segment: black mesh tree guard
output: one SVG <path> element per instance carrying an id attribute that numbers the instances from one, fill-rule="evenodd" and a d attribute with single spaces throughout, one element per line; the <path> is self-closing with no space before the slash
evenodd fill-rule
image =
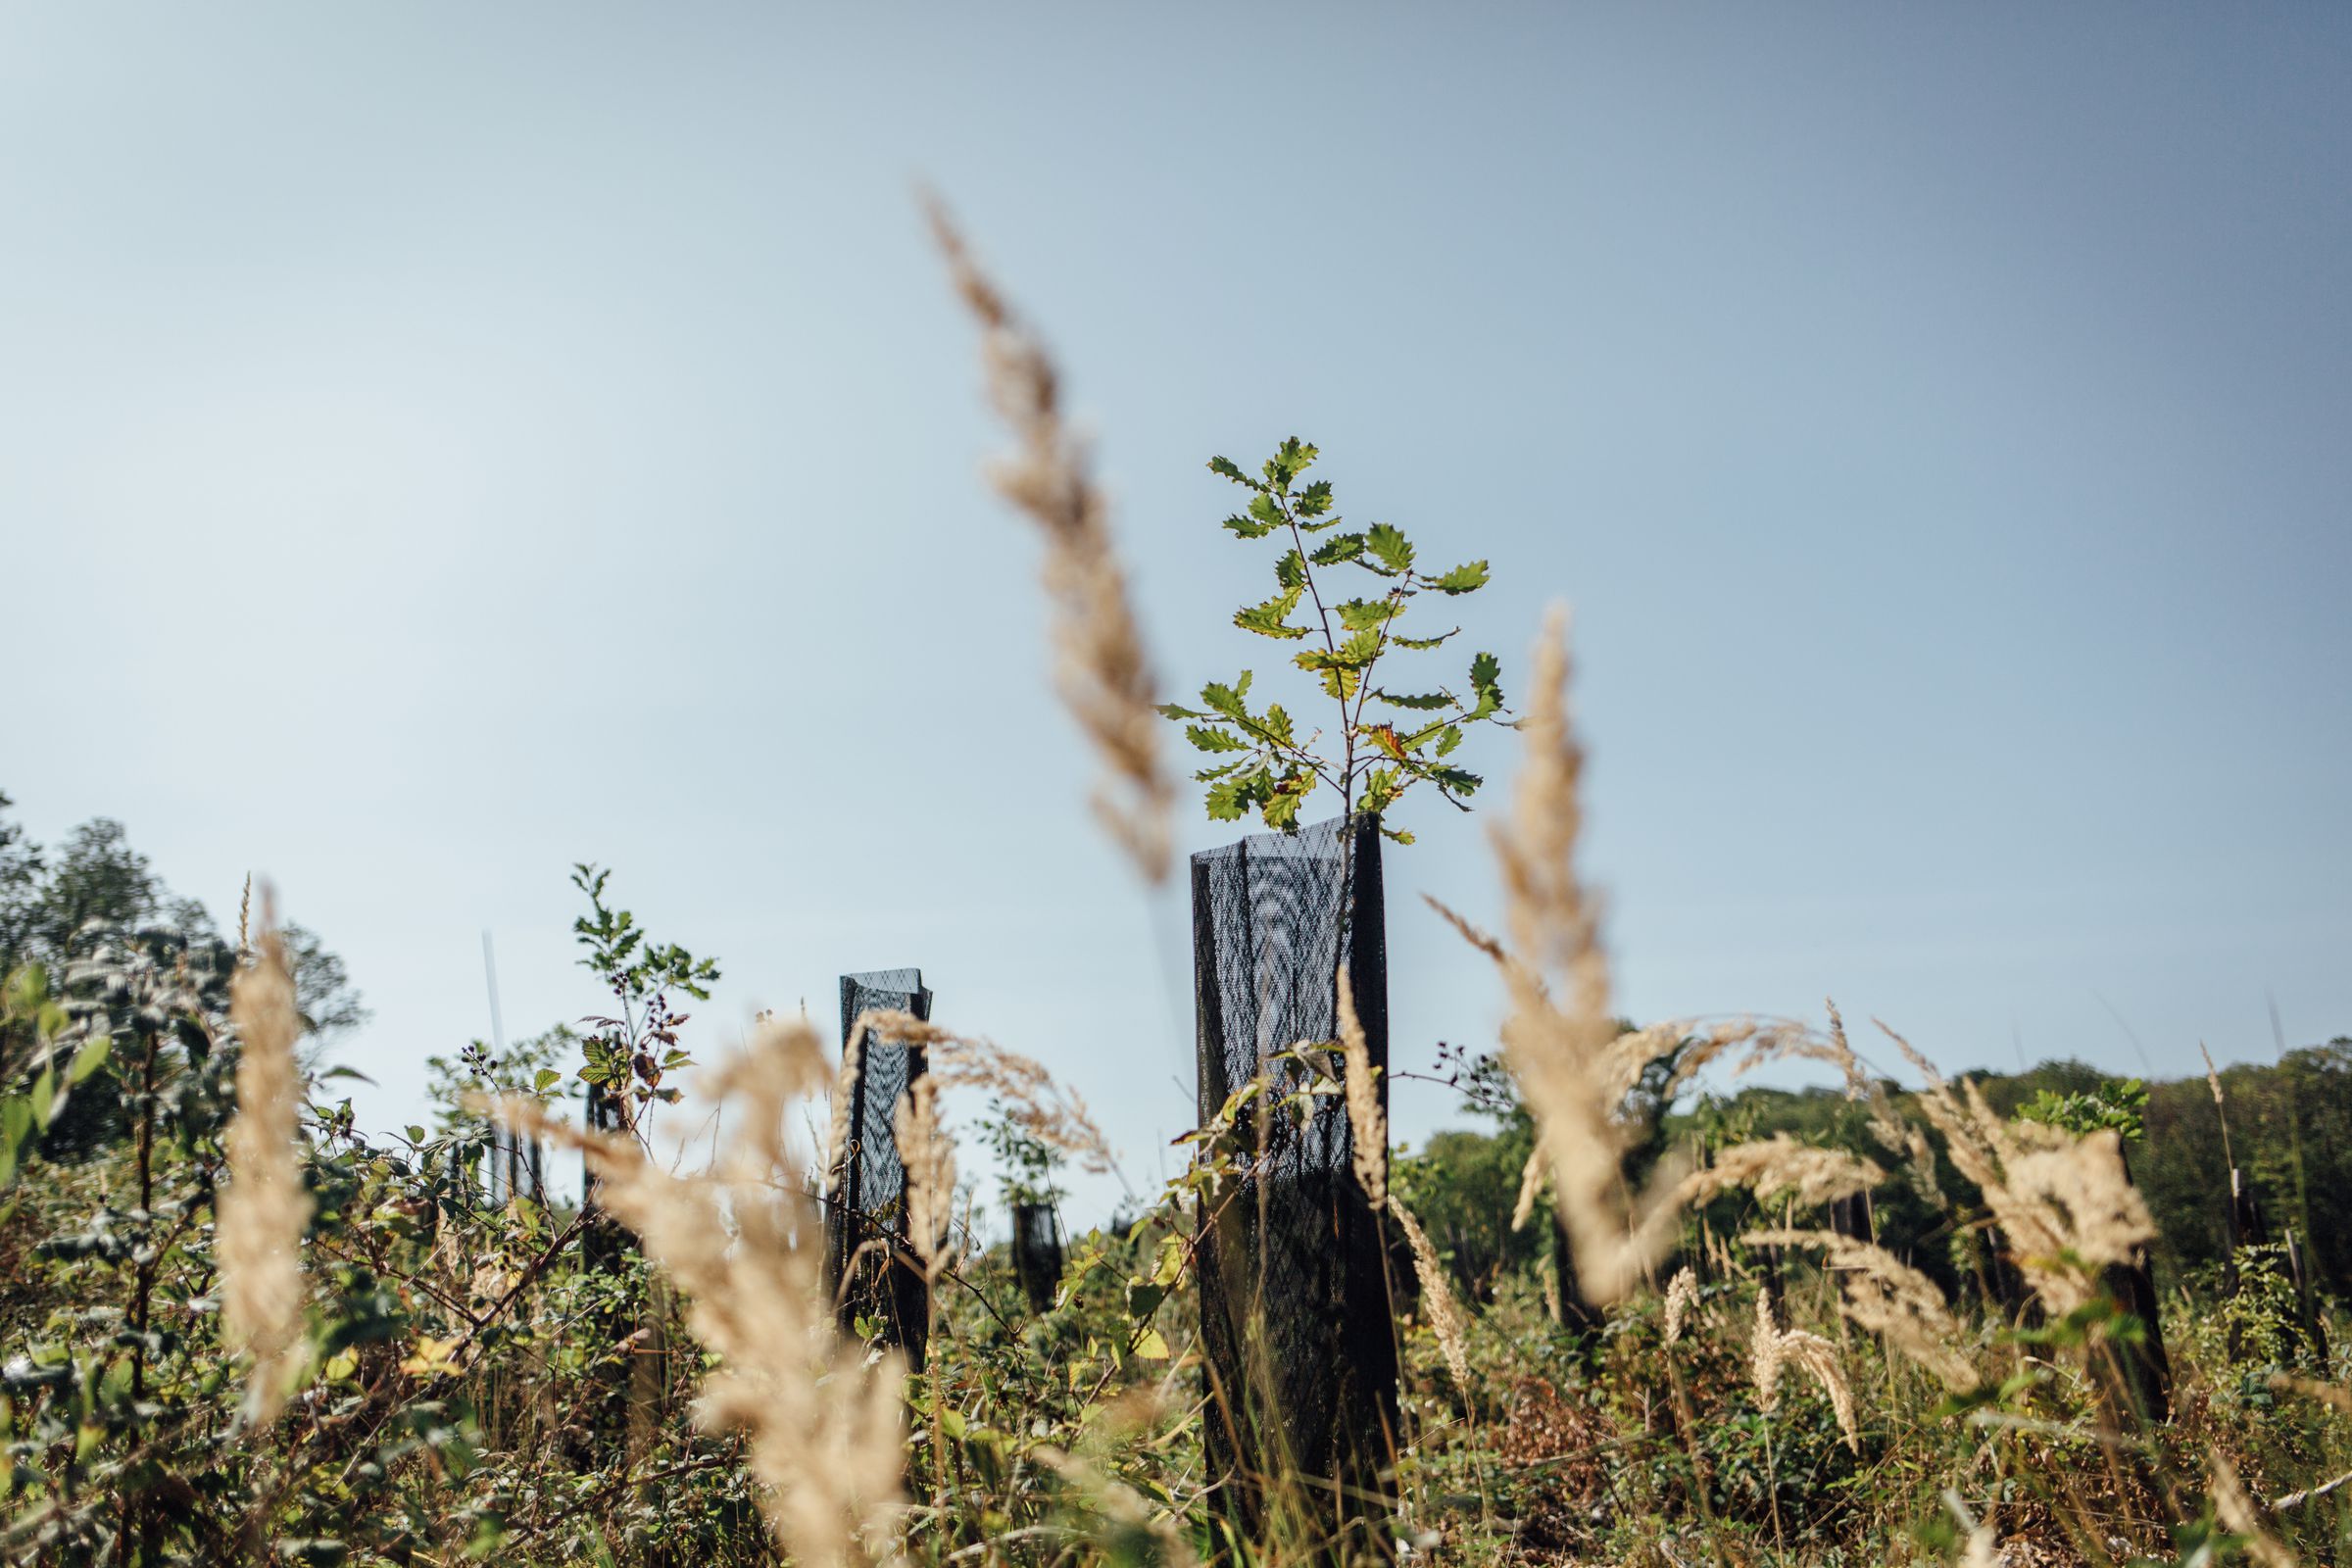
<path id="1" fill-rule="evenodd" d="M 879 1320 L 884 1340 L 905 1349 L 916 1370 L 923 1366 L 929 1315 L 928 1290 L 921 1270 L 910 1261 L 906 1242 L 906 1172 L 895 1138 L 896 1106 L 927 1066 L 924 1047 L 868 1033 L 847 1086 L 848 1110 L 846 1146 L 834 1153 L 826 1210 L 826 1278 L 846 1329 L 862 1315 Z M 899 1011 L 928 1021 L 933 994 L 923 986 L 919 968 L 901 968 L 841 977 L 843 1038 L 845 1053 L 860 1016 L 868 1011 Z"/>
<path id="2" fill-rule="evenodd" d="M 1043 1314 L 1050 1308 L 1058 1289 L 1064 1262 L 1062 1238 L 1057 1211 L 1052 1202 L 1022 1200 L 1012 1203 L 1011 1260 L 1015 1276 L 1035 1313 Z"/>
<path id="3" fill-rule="evenodd" d="M 1202 1203 L 1199 1262 L 1207 1403 L 1206 1452 L 1223 1506 L 1250 1540 L 1265 1541 L 1270 1509 L 1298 1507 L 1338 1560 L 1388 1555 L 1396 1432 L 1396 1352 L 1383 1258 L 1385 1217 L 1373 1213 L 1352 1169 L 1350 1131 L 1342 1096 L 1325 1095 L 1302 1120 L 1286 1114 L 1240 1117 L 1240 1179 Z M 1375 819 L 1362 816 L 1259 836 L 1192 856 L 1199 1107 L 1203 1126 L 1262 1069 L 1293 1085 L 1300 1068 L 1268 1059 L 1298 1045 L 1337 1038 L 1337 974 L 1344 961 L 1386 1108 L 1388 1039 L 1380 839 Z"/>

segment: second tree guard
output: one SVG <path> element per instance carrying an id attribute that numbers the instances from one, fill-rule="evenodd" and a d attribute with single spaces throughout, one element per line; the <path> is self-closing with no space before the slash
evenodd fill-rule
<path id="1" fill-rule="evenodd" d="M 861 1316 L 878 1321 L 883 1342 L 902 1348 L 916 1370 L 924 1364 L 930 1298 L 922 1270 L 907 1259 L 906 1173 L 896 1143 L 894 1120 L 899 1102 L 928 1067 L 922 1045 L 894 1040 L 877 1032 L 862 1040 L 857 1062 L 845 1064 L 847 1106 L 843 1142 L 827 1174 L 826 1277 L 846 1331 Z M 929 1021 L 933 994 L 923 986 L 919 967 L 843 975 L 841 982 L 842 1027 L 845 1056 L 856 1035 L 858 1018 L 869 1012 L 896 1011 Z"/>

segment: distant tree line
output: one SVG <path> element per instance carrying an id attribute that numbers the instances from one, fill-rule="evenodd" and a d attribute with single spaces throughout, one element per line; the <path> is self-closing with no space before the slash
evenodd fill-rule
<path id="1" fill-rule="evenodd" d="M 2162 1231 L 2152 1255 L 2162 1290 L 2217 1283 L 2229 1256 L 2231 1155 L 2274 1242 L 2290 1229 L 2308 1252 L 2314 1285 L 2339 1298 L 2352 1296 L 2352 1037 L 2338 1036 L 2324 1044 L 2286 1051 L 2276 1061 L 2220 1068 L 2221 1104 L 2205 1076 L 2148 1084 L 2070 1059 L 2045 1061 L 2024 1072 L 1970 1071 L 1995 1112 L 2049 1119 L 2054 1108 L 2092 1105 L 2124 1136 L 2126 1159 Z M 1491 1061 L 1450 1054 L 1446 1063 L 1468 1104 L 1493 1130 L 1438 1132 L 1397 1163 L 1396 1180 L 1466 1291 L 1485 1298 L 1507 1272 L 1546 1267 L 1548 1226 L 1509 1224 L 1534 1135 L 1531 1120 Z M 1984 1262 L 1907 1183 L 1868 1131 L 1866 1109 L 1836 1087 L 1789 1089 L 1750 1086 L 1731 1095 L 1705 1095 L 1668 1109 L 1638 1089 L 1627 1113 L 1648 1124 L 1645 1158 L 1679 1146 L 1701 1157 L 1705 1150 L 1784 1132 L 1806 1143 L 1846 1149 L 1887 1166 L 1890 1180 L 1870 1196 L 1870 1224 L 1882 1244 L 1957 1291 L 1972 1289 Z M 1741 1199 L 1726 1198 L 1702 1210 L 1718 1236 L 1733 1235 L 1755 1218 L 1733 1211 Z M 1969 1188 L 1938 1151 L 1937 1176 L 1946 1193 Z M 1889 1084 L 1898 1104 L 1909 1097 Z"/>
<path id="2" fill-rule="evenodd" d="M 191 945 L 237 934 L 225 931 L 203 902 L 176 894 L 154 870 L 147 856 L 133 848 L 122 823 L 101 816 L 78 825 L 61 844 L 45 847 L 29 838 L 22 824 L 12 819 L 13 800 L 0 790 L 0 981 L 35 965 L 52 981 L 93 927 L 112 926 L 130 933 L 151 926 L 168 927 Z M 370 1015 L 342 959 L 306 928 L 289 922 L 284 928 L 300 1011 L 310 1030 L 309 1048 L 314 1054 L 367 1022 Z"/>

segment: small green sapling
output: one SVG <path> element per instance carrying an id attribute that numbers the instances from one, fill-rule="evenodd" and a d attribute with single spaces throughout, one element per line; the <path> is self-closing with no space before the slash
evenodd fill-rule
<path id="1" fill-rule="evenodd" d="M 1507 722 L 1495 656 L 1481 651 L 1469 661 L 1467 695 L 1448 688 L 1392 690 L 1375 678 L 1392 651 L 1431 652 L 1458 635 L 1459 626 L 1427 636 L 1410 636 L 1399 626 L 1414 600 L 1428 592 L 1456 598 L 1488 583 L 1489 563 L 1477 560 L 1432 575 L 1417 569 L 1414 545 L 1392 523 L 1374 523 L 1361 531 L 1343 530 L 1329 481 L 1297 482 L 1319 454 L 1294 436 L 1252 476 L 1221 455 L 1207 466 L 1251 493 L 1245 509 L 1222 523 L 1242 540 L 1275 539 L 1274 595 L 1234 614 L 1236 626 L 1271 640 L 1306 643 L 1292 660 L 1339 709 L 1334 742 L 1318 727 L 1301 736 L 1294 716 L 1278 702 L 1251 709 L 1252 670 L 1201 689 L 1201 710 L 1164 704 L 1159 711 L 1181 724 L 1194 748 L 1218 758 L 1194 776 L 1209 786 L 1205 804 L 1212 820 L 1243 820 L 1254 809 L 1268 827 L 1295 832 L 1304 804 L 1320 784 L 1340 794 L 1342 811 L 1383 815 L 1412 786 L 1425 782 L 1459 809 L 1483 780 L 1448 760 L 1473 722 Z M 1361 594 L 1345 598 L 1338 576 L 1348 567 L 1373 579 L 1350 578 Z M 1382 823 L 1382 832 L 1398 843 L 1411 843 L 1412 835 Z M 1294 623 L 1303 604 L 1312 609 L 1312 622 Z"/>

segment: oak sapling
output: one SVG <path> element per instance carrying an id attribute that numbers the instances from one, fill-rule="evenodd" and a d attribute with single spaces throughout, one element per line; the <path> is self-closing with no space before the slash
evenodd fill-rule
<path id="1" fill-rule="evenodd" d="M 1460 634 L 1458 626 L 1428 636 L 1408 636 L 1399 625 L 1415 599 L 1428 592 L 1455 598 L 1487 585 L 1489 563 L 1476 560 L 1435 574 L 1418 570 L 1413 543 L 1395 525 L 1379 521 L 1360 531 L 1345 530 L 1328 480 L 1297 483 L 1319 451 L 1293 436 L 1251 476 L 1224 456 L 1210 459 L 1209 468 L 1251 492 L 1246 508 L 1223 522 L 1241 540 L 1274 539 L 1284 548 L 1274 564 L 1274 595 L 1235 612 L 1235 625 L 1271 640 L 1308 643 L 1292 660 L 1339 709 L 1336 741 L 1318 727 L 1300 737 L 1294 716 L 1278 702 L 1254 711 L 1248 704 L 1254 674 L 1202 687 L 1200 709 L 1164 704 L 1160 713 L 1181 724 L 1195 749 L 1223 758 L 1194 775 L 1208 786 L 1206 810 L 1211 820 L 1243 820 L 1254 809 L 1268 827 L 1295 832 L 1304 803 L 1321 784 L 1340 794 L 1342 813 L 1383 814 L 1414 785 L 1426 782 L 1461 810 L 1483 779 L 1448 760 L 1474 722 L 1507 723 L 1495 656 L 1480 651 L 1469 661 L 1467 696 L 1446 687 L 1396 690 L 1379 684 L 1376 673 L 1391 651 L 1432 652 Z M 1343 597 L 1333 576 L 1350 567 L 1374 579 L 1358 597 Z M 1383 834 L 1399 843 L 1412 843 L 1412 835 L 1382 823 Z M 1313 611 L 1311 623 L 1293 622 L 1303 603 Z"/>

